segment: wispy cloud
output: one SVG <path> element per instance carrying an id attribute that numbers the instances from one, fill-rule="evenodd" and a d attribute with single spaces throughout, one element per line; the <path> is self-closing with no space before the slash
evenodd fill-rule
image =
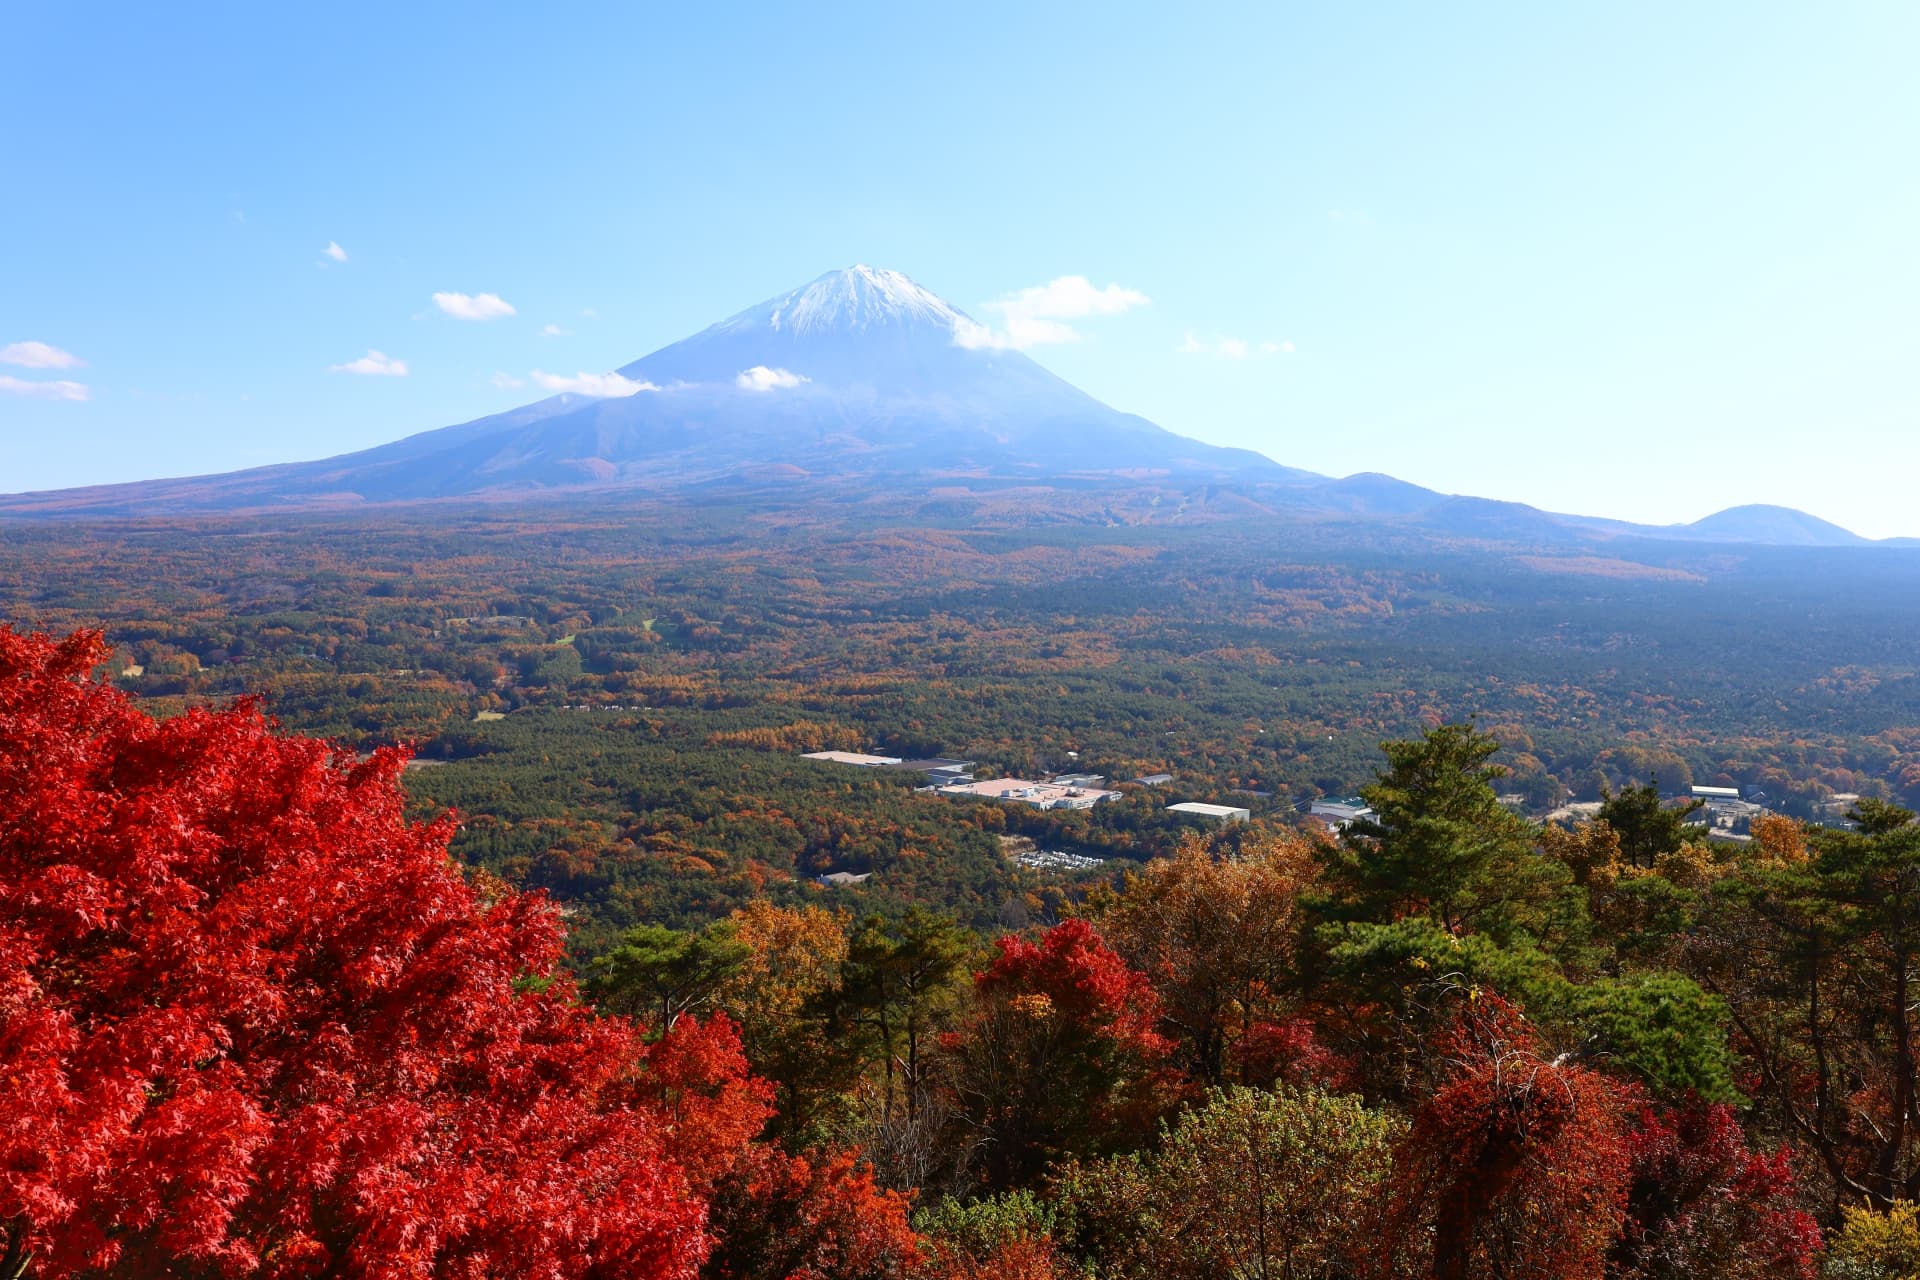
<path id="1" fill-rule="evenodd" d="M 441 311 L 461 319 L 479 321 L 517 314 L 516 309 L 496 294 L 484 293 L 472 296 L 457 292 L 435 292 L 431 297 Z"/>
<path id="2" fill-rule="evenodd" d="M 338 263 L 348 262 L 348 253 L 336 242 L 330 240 L 323 251 L 324 256 Z"/>
<path id="3" fill-rule="evenodd" d="M 776 389 L 793 388 L 811 380 L 783 368 L 770 368 L 766 366 L 755 366 L 736 375 L 736 385 L 741 389 L 756 392 L 768 392 Z"/>
<path id="4" fill-rule="evenodd" d="M 0 393 L 58 401 L 77 402 L 90 400 L 90 390 L 86 385 L 71 381 L 31 381 L 0 374 Z"/>
<path id="5" fill-rule="evenodd" d="M 364 357 L 345 363 L 329 366 L 329 372 L 373 376 L 405 377 L 410 372 L 406 363 L 375 349 L 370 349 Z"/>
<path id="6" fill-rule="evenodd" d="M 629 379 L 618 373 L 578 373 L 572 377 L 547 373 L 535 368 L 530 375 L 533 381 L 544 389 L 554 392 L 569 392 L 597 398 L 614 398 L 630 396 L 640 392 L 659 390 L 656 385 L 646 381 Z"/>
<path id="7" fill-rule="evenodd" d="M 72 368 L 84 365 L 84 361 L 63 349 L 38 341 L 23 341 L 0 347 L 0 362 L 27 368 Z"/>
<path id="8" fill-rule="evenodd" d="M 1150 304 L 1150 299 L 1142 292 L 1113 283 L 1097 288 L 1085 276 L 1062 276 L 1042 285 L 1025 288 L 994 302 L 983 304 L 983 310 L 1000 314 L 1000 328 L 963 318 L 955 325 L 955 344 L 972 349 L 1022 349 L 1038 345 L 1076 341 L 1082 335 L 1068 322 L 1094 316 L 1113 315 Z"/>
<path id="9" fill-rule="evenodd" d="M 1292 341 L 1263 341 L 1256 344 L 1240 338 L 1228 337 L 1201 338 L 1189 331 L 1176 349 L 1179 353 L 1210 355 L 1240 360 L 1256 353 L 1260 355 L 1292 354 L 1296 349 Z"/>
<path id="10" fill-rule="evenodd" d="M 540 332 L 543 337 L 555 337 L 570 336 L 571 331 L 563 328 L 556 323 L 549 323 L 543 326 Z"/>
<path id="11" fill-rule="evenodd" d="M 492 386 L 504 390 L 517 389 L 525 386 L 525 380 L 503 372 L 495 372 L 490 379 Z"/>
<path id="12" fill-rule="evenodd" d="M 592 307 L 582 308 L 580 315 L 584 318 L 591 319 L 598 319 L 600 314 L 596 308 Z"/>

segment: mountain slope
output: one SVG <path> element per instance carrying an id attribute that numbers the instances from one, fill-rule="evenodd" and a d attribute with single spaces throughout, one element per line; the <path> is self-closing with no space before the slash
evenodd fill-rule
<path id="1" fill-rule="evenodd" d="M 0 510 L 148 511 L 510 495 L 574 488 L 666 488 L 728 480 L 769 482 L 784 478 L 847 478 L 880 488 L 944 476 L 1045 479 L 1097 476 L 1170 476 L 1286 482 L 1319 479 L 1251 453 L 1192 441 L 1097 401 L 1018 352 L 993 347 L 984 328 L 900 273 L 859 266 L 832 272 L 621 368 L 603 384 L 612 394 L 593 398 L 572 393 L 342 457 L 215 476 L 0 500 Z"/>

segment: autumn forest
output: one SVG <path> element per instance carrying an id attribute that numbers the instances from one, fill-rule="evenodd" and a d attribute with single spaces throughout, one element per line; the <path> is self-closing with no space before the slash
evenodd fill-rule
<path id="1" fill-rule="evenodd" d="M 1879 1278 L 1920 1276 L 1920 824 L 1920 672 L 1911 645 L 1920 556 L 1906 551 L 1545 540 L 1274 517 L 1227 488 L 981 486 L 830 502 L 773 495 L 6 524 L 0 542 L 0 1277 L 710 1277 L 716 1280 L 1295 1278 Z M 1117 798 L 1068 810 L 933 793 L 918 774 L 804 758 L 826 750 L 971 761 L 982 778 L 1096 774 Z M 1710 837 L 1692 787 L 1764 797 L 1738 838 Z M 1180 800 L 1246 810 L 1225 825 L 1167 809 Z M 1327 797 L 1367 810 L 1344 827 L 1308 815 Z"/>

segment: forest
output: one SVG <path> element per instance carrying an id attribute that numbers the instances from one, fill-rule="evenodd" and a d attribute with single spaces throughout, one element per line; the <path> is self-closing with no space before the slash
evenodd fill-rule
<path id="1" fill-rule="evenodd" d="M 1920 1247 L 1911 980 L 1920 938 L 1920 826 L 1910 810 L 1862 799 L 1847 830 L 1770 817 L 1747 846 L 1707 846 L 1649 784 L 1622 790 L 1576 827 L 1536 827 L 1499 802 L 1499 742 L 1463 723 L 1389 743 L 1365 796 L 1376 813 L 1335 839 L 1261 822 L 1189 837 L 1050 919 L 984 935 L 925 905 L 867 912 L 759 898 L 698 929 L 638 924 L 587 964 L 563 964 L 563 910 L 449 858 L 450 821 L 409 822 L 402 750 L 356 751 L 277 730 L 248 702 L 156 719 L 102 677 L 103 640 L 0 633 L 0 1075 L 0 1254 L 8 1276 L 235 1275 L 777 1277 L 1893 1277 L 1911 1275 Z"/>
<path id="2" fill-rule="evenodd" d="M 1920 698 L 1910 645 L 1920 556 L 1622 543 L 1606 555 L 1251 518 L 1230 493 L 1180 501 L 1148 488 L 1075 494 L 955 493 L 935 502 L 412 512 L 8 526 L 0 551 L 0 1085 L 0 1275 L 846 1277 L 1896 1277 L 1920 1275 L 1920 1067 L 1911 994 L 1920 929 Z M 963 757 L 996 774 L 1173 775 L 1087 811 L 1050 811 L 918 792 L 911 776 L 800 758 L 824 748 Z M 1710 840 L 1668 796 L 1696 784 L 1765 789 L 1770 810 L 1743 841 Z M 1373 812 L 1339 833 L 1301 819 L 1300 801 L 1358 793 Z M 1242 805 L 1252 820 L 1215 828 L 1164 811 L 1177 798 Z M 1012 848 L 1065 849 L 1103 860 L 1078 872 L 1020 866 Z"/>
<path id="3" fill-rule="evenodd" d="M 460 810 L 455 852 L 519 886 L 552 890 L 576 911 L 572 945 L 582 957 L 633 923 L 696 924 L 767 892 L 805 897 L 816 874 L 878 872 L 863 895 L 941 907 L 978 926 L 1031 911 L 1050 886 L 1010 872 L 995 842 L 1008 835 L 1125 864 L 1169 853 L 1184 828 L 1160 812 L 1170 800 L 1226 801 L 1278 818 L 1316 796 L 1350 794 L 1373 775 L 1380 741 L 1471 717 L 1502 744 L 1505 788 L 1533 814 L 1653 778 L 1672 793 L 1693 783 L 1762 788 L 1776 812 L 1822 821 L 1836 793 L 1920 805 L 1920 682 L 1911 643 L 1920 554 L 1613 544 L 1606 555 L 1261 516 L 1240 496 L 1135 489 L 958 491 L 928 500 L 866 498 L 843 506 L 765 501 L 435 508 L 161 521 L 9 524 L 0 543 L 0 620 L 53 633 L 104 628 L 115 682 L 161 712 L 255 695 L 284 727 L 356 746 L 409 745 L 416 814 Z M 1170 772 L 1173 786 L 1085 815 L 962 806 L 792 758 L 825 747 L 971 759 L 990 772 L 1020 777 L 1073 768 L 1117 780 Z"/>

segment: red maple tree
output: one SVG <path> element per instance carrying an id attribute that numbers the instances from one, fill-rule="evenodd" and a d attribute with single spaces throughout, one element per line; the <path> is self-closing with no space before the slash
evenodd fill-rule
<path id="1" fill-rule="evenodd" d="M 1726 1280 L 1813 1280 L 1823 1237 L 1815 1220 L 1795 1202 L 1796 1179 L 1786 1150 L 1765 1153 L 1752 1151 L 1731 1106 L 1690 1098 L 1678 1106 L 1643 1103 L 1627 1142 L 1633 1166 L 1625 1232 L 1614 1247 L 1611 1273 L 1637 1280 L 1666 1280 L 1708 1273 Z"/>
<path id="2" fill-rule="evenodd" d="M 975 1010 L 945 1044 L 957 1057 L 955 1085 L 963 1111 L 984 1142 L 987 1177 L 997 1185 L 1023 1184 L 1061 1156 L 1104 1151 L 1119 1140 L 1148 1132 L 1168 1096 L 1170 1042 L 1156 1030 L 1162 1011 L 1146 976 L 1128 966 L 1084 919 L 1071 919 L 1047 930 L 1036 943 L 1009 935 L 998 940 L 995 962 L 975 977 Z"/>
<path id="3" fill-rule="evenodd" d="M 1630 1169 L 1623 1111 L 1629 1095 L 1607 1078 L 1574 1062 L 1542 1056 L 1530 1027 L 1516 1008 L 1495 996 L 1474 993 L 1438 1047 L 1451 1070 L 1436 1092 L 1416 1110 L 1409 1134 L 1397 1150 L 1375 1260 L 1382 1275 L 1401 1275 L 1410 1260 L 1423 1257 L 1432 1280 L 1467 1280 L 1470 1276 L 1524 1274 L 1598 1280 L 1624 1220 Z"/>
<path id="4" fill-rule="evenodd" d="M 99 1275 L 693 1277 L 710 1248 L 704 1192 L 736 1167 L 766 1112 L 764 1092 L 748 1081 L 731 1027 L 694 1025 L 651 1048 L 627 1021 L 595 1018 L 557 968 L 561 935 L 550 907 L 534 896 L 482 896 L 446 856 L 451 822 L 407 823 L 395 750 L 363 760 L 323 742 L 276 736 L 253 703 L 154 720 L 89 673 L 106 654 L 97 634 L 54 640 L 0 629 L 0 1274 Z"/>

